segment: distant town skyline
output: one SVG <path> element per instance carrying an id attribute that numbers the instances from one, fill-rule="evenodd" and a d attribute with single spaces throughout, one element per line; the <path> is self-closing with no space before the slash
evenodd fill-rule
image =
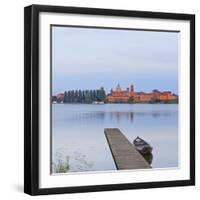
<path id="1" fill-rule="evenodd" d="M 98 88 L 100 89 L 92 90 L 91 89 L 85 90 L 70 90 L 60 93 L 52 95 L 51 100 L 52 98 L 52 103 L 86 103 L 88 104 L 93 103 L 97 104 L 102 103 L 100 104 L 109 103 L 130 103 L 128 104 L 135 103 L 178 103 L 178 95 L 175 94 L 170 91 L 160 91 L 156 89 L 150 92 L 136 91 L 133 84 L 132 84 L 124 90 L 120 85 L 121 84 L 117 84 L 116 88 L 108 93 L 107 94 L 103 87 Z"/>
<path id="2" fill-rule="evenodd" d="M 134 90 L 138 92 L 152 92 L 153 90 L 157 90 L 161 92 L 163 92 L 167 91 L 174 92 L 170 90 L 165 89 L 167 90 L 160 90 L 157 88 L 152 88 L 152 89 L 148 91 L 142 90 L 135 90 L 135 85 L 132 83 L 128 85 L 125 87 L 121 87 L 121 84 L 119 83 L 117 83 L 114 87 L 110 88 L 110 90 L 106 91 L 104 86 L 100 86 L 97 88 L 87 88 L 81 89 L 83 88 L 79 88 L 71 89 L 73 88 L 66 90 L 60 91 L 56 93 L 52 93 L 52 95 L 55 95 L 60 93 L 64 93 L 66 91 L 75 91 L 80 90 L 84 91 L 89 90 L 87 91 L 93 90 L 97 90 L 103 88 L 105 90 L 106 94 L 109 94 L 111 91 L 112 89 L 114 92 L 117 88 L 118 87 L 119 87 L 120 85 L 121 89 L 126 90 L 128 89 L 129 90 L 132 84 L 134 86 Z M 179 94 L 173 93 L 177 95 Z"/>
<path id="3" fill-rule="evenodd" d="M 102 86 L 108 94 L 111 89 L 115 89 L 116 85 L 119 83 L 121 87 L 125 89 L 132 84 L 135 86 L 135 90 L 140 91 L 149 92 L 155 89 L 163 91 L 168 90 L 178 95 L 178 32 L 157 32 L 153 31 L 123 30 L 100 29 L 90 28 L 56 27 L 58 26 L 52 28 L 52 93 L 55 94 L 69 90 L 75 90 L 79 89 L 83 90 L 90 89 L 97 89 Z"/>

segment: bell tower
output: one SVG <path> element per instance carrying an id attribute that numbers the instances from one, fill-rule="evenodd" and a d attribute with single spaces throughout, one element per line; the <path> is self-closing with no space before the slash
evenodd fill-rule
<path id="1" fill-rule="evenodd" d="M 134 96 L 134 86 L 135 85 L 131 84 L 130 89 L 130 96 Z"/>

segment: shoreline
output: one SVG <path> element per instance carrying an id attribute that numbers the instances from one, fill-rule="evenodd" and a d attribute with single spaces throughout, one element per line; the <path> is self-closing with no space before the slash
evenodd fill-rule
<path id="1" fill-rule="evenodd" d="M 76 105 L 95 105 L 99 106 L 106 105 L 116 105 L 114 104 L 118 105 L 116 104 L 120 105 L 118 104 L 125 105 L 136 105 L 140 104 L 151 105 L 164 105 L 162 104 L 168 105 L 177 104 L 177 105 L 180 103 L 176 102 L 178 103 L 173 102 L 169 102 L 167 103 L 163 102 L 159 103 L 147 103 L 143 102 L 135 103 L 107 103 L 101 104 L 85 103 L 76 103 L 72 102 L 74 103 L 50 103 L 53 104 L 59 104 L 63 105 L 61 104 Z"/>

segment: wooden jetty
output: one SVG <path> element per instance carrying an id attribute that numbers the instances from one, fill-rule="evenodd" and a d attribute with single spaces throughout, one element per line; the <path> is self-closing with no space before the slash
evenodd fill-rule
<path id="1" fill-rule="evenodd" d="M 144 158 L 136 149 L 134 145 L 130 142 L 118 128 L 105 128 L 104 131 L 106 138 L 112 154 L 116 167 L 118 170 L 135 169 L 144 169 L 151 168 L 151 167 L 147 161 Z"/>

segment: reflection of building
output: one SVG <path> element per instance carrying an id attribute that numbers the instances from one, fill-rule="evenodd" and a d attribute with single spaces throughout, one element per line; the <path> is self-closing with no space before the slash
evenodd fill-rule
<path id="1" fill-rule="evenodd" d="M 171 91 L 167 91 L 161 92 L 158 90 L 153 90 L 153 91 L 149 93 L 141 92 L 135 92 L 134 90 L 134 86 L 132 85 L 130 86 L 130 90 L 128 87 L 126 90 L 122 90 L 119 84 L 118 84 L 114 92 L 112 89 L 111 92 L 106 98 L 107 102 L 114 103 L 121 102 L 121 103 L 125 102 L 129 102 L 131 103 L 136 102 L 134 103 L 143 102 L 169 101 L 177 101 L 178 97 L 178 96 L 174 94 L 173 95 Z"/>

